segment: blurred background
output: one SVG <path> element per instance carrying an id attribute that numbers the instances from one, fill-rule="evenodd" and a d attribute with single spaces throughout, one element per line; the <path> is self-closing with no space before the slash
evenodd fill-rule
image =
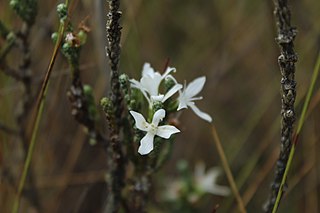
<path id="1" fill-rule="evenodd" d="M 271 182 L 274 176 L 273 167 L 278 156 L 280 137 L 280 73 L 277 62 L 279 50 L 274 38 L 276 34 L 272 1 L 259 1 L 249 0 L 237 1 L 147 0 L 122 0 L 121 4 L 123 33 L 121 43 L 122 47 L 120 67 L 120 71 L 128 74 L 132 78 L 139 79 L 144 62 L 150 62 L 154 68 L 161 71 L 169 58 L 170 65 L 177 69 L 176 77 L 179 82 L 190 81 L 199 76 L 207 76 L 206 84 L 201 94 L 205 98 L 197 103 L 198 107 L 212 116 L 241 194 L 249 212 L 260 212 L 269 195 Z M 36 206 L 40 206 L 41 212 L 101 212 L 106 198 L 105 172 L 107 164 L 105 153 L 101 146 L 90 146 L 82 128 L 72 117 L 66 92 L 70 84 L 70 77 L 66 60 L 59 54 L 54 67 L 31 167 L 32 181 L 28 181 L 21 202 L 21 212 L 37 212 Z M 319 146 L 320 113 L 319 102 L 320 98 L 319 81 L 317 81 L 308 116 L 302 132 L 288 181 L 288 190 L 282 200 L 279 212 L 302 212 L 315 213 L 320 212 L 320 165 Z M 181 160 L 186 160 L 191 173 L 198 162 L 204 162 L 207 168 L 222 166 L 212 138 L 210 125 L 196 116 L 191 110 L 183 112 L 180 121 L 181 134 L 177 135 L 172 156 L 163 169 L 155 175 L 152 196 L 147 212 L 173 212 L 174 204 L 163 205 L 162 190 L 169 185 L 171 180 L 178 178 L 180 174 L 176 164 Z M 15 130 L 20 129 L 17 117 L 22 109 L 21 102 L 24 97 L 24 90 L 22 84 L 0 71 L 0 124 L 15 131 L 9 132 L 0 128 L 0 212 L 10 212 L 26 153 Z M 105 55 L 105 36 L 106 8 L 105 1 L 74 0 L 72 4 L 71 20 L 74 26 L 86 19 L 91 30 L 81 55 L 81 71 L 83 82 L 92 85 L 97 105 L 102 97 L 107 95 L 109 90 L 109 72 Z M 320 2 L 311 0 L 301 1 L 289 1 L 292 11 L 292 25 L 297 27 L 298 35 L 295 41 L 295 48 L 299 58 L 296 68 L 297 94 L 296 109 L 298 119 L 320 47 Z M 57 30 L 59 22 L 56 11 L 57 0 L 38 1 L 39 12 L 29 38 L 31 56 L 32 92 L 36 94 L 46 71 L 53 49 L 51 34 Z M 218 213 L 237 211 L 235 202 L 232 196 L 222 197 L 208 194 L 193 203 L 194 212 L 212 212 L 213 207 L 219 204 Z M 0 1 L 0 19 L 12 30 L 18 30 L 21 26 L 21 21 L 9 7 L 9 1 Z M 12 51 L 5 60 L 9 64 L 16 68 L 21 60 L 20 51 Z M 223 172 L 217 181 L 221 185 L 228 185 Z M 107 129 L 101 109 L 101 129 Z M 1 37 L 0 42 L 1 48 L 5 42 Z"/>

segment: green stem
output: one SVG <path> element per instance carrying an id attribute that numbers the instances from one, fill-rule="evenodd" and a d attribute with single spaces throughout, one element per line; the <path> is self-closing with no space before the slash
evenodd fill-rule
<path id="1" fill-rule="evenodd" d="M 303 108 L 302 112 L 301 117 L 298 124 L 297 133 L 295 134 L 299 134 L 301 130 L 304 123 L 305 118 L 306 114 L 311 98 L 312 94 L 314 89 L 315 83 L 318 77 L 320 66 L 320 52 L 319 52 L 317 60 L 313 73 L 311 81 L 311 84 L 309 88 Z"/>
<path id="2" fill-rule="evenodd" d="M 47 70 L 46 75 L 43 82 L 40 93 L 39 92 L 35 114 L 36 112 L 36 117 L 32 124 L 32 136 L 30 140 L 27 156 L 24 165 L 21 177 L 19 183 L 17 194 L 13 205 L 12 213 L 17 213 L 19 209 L 20 204 L 20 200 L 21 194 L 25 184 L 26 177 L 27 177 L 35 147 L 36 143 L 36 138 L 39 127 L 39 125 L 42 115 L 44 107 L 44 103 L 48 88 L 49 82 L 50 77 L 52 70 L 62 39 L 66 24 L 67 23 L 62 23 L 59 27 L 59 36 L 58 40 L 55 45 L 53 53 Z M 66 5 L 68 5 L 68 0 L 66 0 Z"/>
<path id="3" fill-rule="evenodd" d="M 33 132 L 30 145 L 28 149 L 27 156 L 25 161 L 21 178 L 19 182 L 18 190 L 16 198 L 14 204 L 12 212 L 15 213 L 17 213 L 19 208 L 20 203 L 20 199 L 22 191 L 24 187 L 27 176 L 30 166 L 32 158 L 34 152 L 34 148 L 36 143 L 36 136 L 38 131 L 42 113 L 44 108 L 44 101 L 42 101 L 39 109 L 39 113 L 37 115 L 35 123 L 35 127 Z"/>

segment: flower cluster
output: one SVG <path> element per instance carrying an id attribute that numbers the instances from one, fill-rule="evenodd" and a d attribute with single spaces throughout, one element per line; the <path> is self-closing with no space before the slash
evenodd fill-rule
<path id="1" fill-rule="evenodd" d="M 130 113 L 133 117 L 135 121 L 135 125 L 137 129 L 147 132 L 147 134 L 141 139 L 138 151 L 141 155 L 149 154 L 153 149 L 154 137 L 157 136 L 167 139 L 173 134 L 180 132 L 181 131 L 174 126 L 170 125 L 165 125 L 159 126 L 159 123 L 166 117 L 166 111 L 164 108 L 165 104 L 169 99 L 173 103 L 175 110 L 178 111 L 190 107 L 196 115 L 208 122 L 212 122 L 212 119 L 210 115 L 202 111 L 196 106 L 194 101 L 203 99 L 200 97 L 196 97 L 200 92 L 202 90 L 206 80 L 205 76 L 197 78 L 187 85 L 184 82 L 184 86 L 178 82 L 172 75 L 176 70 L 174 67 L 168 67 L 163 74 L 160 73 L 154 70 L 149 63 L 145 63 L 143 67 L 141 80 L 130 79 L 131 87 L 140 91 L 148 102 L 149 111 L 155 111 L 152 118 L 148 119 L 153 121 L 149 124 L 141 113 L 131 110 Z M 160 88 L 164 81 L 169 81 L 173 84 L 164 92 Z M 177 99 L 172 98 L 177 92 L 179 95 Z"/>

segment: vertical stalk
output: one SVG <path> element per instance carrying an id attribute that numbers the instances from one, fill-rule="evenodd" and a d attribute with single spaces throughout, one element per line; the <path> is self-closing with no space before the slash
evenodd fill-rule
<path id="1" fill-rule="evenodd" d="M 123 110 L 122 103 L 123 98 L 120 91 L 119 72 L 120 48 L 121 28 L 120 24 L 121 12 L 119 11 L 120 1 L 118 0 L 107 0 L 109 7 L 108 19 L 106 27 L 107 35 L 107 44 L 106 50 L 111 71 L 111 91 L 110 98 L 112 109 L 106 112 L 108 123 L 109 121 L 110 136 L 109 163 L 110 174 L 109 177 L 109 189 L 106 212 L 118 212 L 120 207 L 121 199 L 121 192 L 124 185 L 124 178 L 125 172 L 124 168 L 125 162 L 120 139 L 121 119 Z"/>
<path id="2" fill-rule="evenodd" d="M 239 212 L 244 213 L 246 213 L 245 205 L 244 204 L 238 189 L 237 187 L 233 176 L 227 159 L 225 153 L 223 149 L 222 144 L 219 137 L 216 129 L 214 125 L 212 125 L 212 135 L 220 158 L 230 186 L 233 193 L 236 199 L 238 206 L 238 208 Z"/>
<path id="3" fill-rule="evenodd" d="M 51 75 L 52 70 L 62 39 L 64 30 L 65 30 L 66 23 L 61 23 L 59 27 L 59 36 L 54 48 L 45 76 L 42 83 L 41 89 L 38 95 L 36 104 L 35 109 L 35 116 L 32 121 L 31 126 L 31 136 L 28 150 L 25 162 L 24 163 L 23 170 L 19 182 L 18 190 L 13 205 L 12 213 L 16 213 L 19 211 L 20 201 L 21 194 L 24 187 L 27 175 L 28 175 L 36 143 L 36 137 L 38 132 L 39 126 L 43 111 L 44 107 L 44 103 L 48 89 L 49 80 Z M 69 0 L 65 0 L 67 6 Z"/>
<path id="4" fill-rule="evenodd" d="M 292 143 L 293 126 L 296 118 L 295 113 L 294 106 L 296 95 L 295 68 L 295 64 L 297 61 L 297 56 L 294 50 L 294 46 L 293 42 L 297 32 L 295 28 L 291 26 L 290 20 L 291 18 L 291 14 L 286 0 L 274 0 L 275 9 L 274 13 L 277 29 L 277 35 L 276 40 L 280 48 L 280 56 L 278 57 L 278 61 L 281 73 L 281 99 L 282 103 L 281 112 L 281 139 L 280 154 L 276 164 L 275 177 L 271 187 L 271 194 L 265 208 L 265 212 L 271 212 L 275 204 L 279 189 L 281 193 L 280 198 L 285 190 L 285 188 L 280 189 L 282 178 L 284 174 L 289 156 Z"/>
<path id="5" fill-rule="evenodd" d="M 106 49 L 110 67 L 111 69 L 111 99 L 114 106 L 118 106 L 115 109 L 115 114 L 117 122 L 117 125 L 119 125 L 121 117 L 122 110 L 121 103 L 123 98 L 120 90 L 119 73 L 118 68 L 119 70 L 120 51 L 121 51 L 120 47 L 121 31 L 122 27 L 120 25 L 120 19 L 122 14 L 119 10 L 120 0 L 107 0 L 109 4 L 109 8 L 108 19 L 106 28 L 107 32 L 107 37 L 108 45 Z"/>

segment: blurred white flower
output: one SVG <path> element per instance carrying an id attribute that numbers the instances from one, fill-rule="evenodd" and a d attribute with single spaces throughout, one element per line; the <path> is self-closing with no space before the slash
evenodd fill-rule
<path id="1" fill-rule="evenodd" d="M 145 119 L 142 114 L 139 113 L 134 111 L 130 111 L 130 112 L 133 117 L 134 118 L 136 127 L 140 130 L 147 132 L 147 134 L 141 139 L 140 144 L 138 151 L 141 155 L 145 155 L 150 153 L 153 149 L 153 143 L 155 134 L 156 135 L 163 138 L 168 139 L 173 134 L 180 132 L 181 131 L 174 126 L 170 125 L 168 125 L 158 126 L 159 122 L 165 117 L 165 111 L 164 109 L 160 109 L 155 112 L 155 113 L 153 117 L 152 122 L 151 124 L 147 123 Z"/>
<path id="2" fill-rule="evenodd" d="M 167 183 L 165 189 L 166 187 L 165 193 L 163 195 L 164 199 L 168 200 L 169 201 L 174 201 L 178 200 L 181 196 L 183 189 L 184 185 L 183 181 L 179 179 L 180 180 L 167 179 L 166 182 Z"/>
<path id="3" fill-rule="evenodd" d="M 206 80 L 206 77 L 202 76 L 204 77 L 201 77 L 197 78 L 188 84 L 187 87 L 185 84 L 183 91 L 179 91 L 179 95 L 178 102 L 179 100 L 179 105 L 177 110 L 181 110 L 181 109 L 190 107 L 195 113 L 197 115 L 201 118 L 209 122 L 212 122 L 212 119 L 210 115 L 201 111 L 200 110 L 195 104 L 194 101 L 196 100 L 200 100 L 202 99 L 201 95 L 200 97 L 193 97 L 196 95 L 202 90 Z"/>
<path id="4" fill-rule="evenodd" d="M 226 196 L 230 194 L 230 187 L 217 185 L 217 179 L 220 173 L 220 169 L 216 167 L 210 168 L 206 173 L 204 163 L 200 162 L 195 165 L 195 169 L 193 173 L 188 173 L 188 176 L 184 176 L 177 179 L 167 179 L 165 187 L 165 191 L 163 195 L 163 198 L 169 201 L 175 201 L 186 198 L 190 203 L 196 203 L 207 193 L 220 196 Z M 188 181 L 193 180 L 190 182 Z"/>
<path id="5" fill-rule="evenodd" d="M 134 89 L 135 88 L 139 89 L 145 97 L 149 103 L 149 107 L 152 108 L 154 100 L 155 101 L 159 101 L 163 103 L 169 98 L 182 88 L 182 85 L 177 83 L 177 82 L 172 75 L 170 75 L 171 72 L 175 72 L 175 68 L 168 67 L 163 75 L 162 76 L 159 72 L 155 72 L 154 70 L 149 63 L 145 63 L 143 67 L 142 73 L 142 77 L 140 80 L 140 82 L 134 79 L 130 79 L 131 85 Z M 165 78 L 171 78 L 176 84 L 165 94 L 160 94 L 159 91 L 159 87 L 161 83 Z"/>
<path id="6" fill-rule="evenodd" d="M 215 195 L 226 196 L 230 194 L 230 190 L 229 187 L 217 185 L 217 179 L 221 172 L 220 168 L 216 167 L 210 168 L 206 173 L 205 171 L 205 167 L 204 163 L 197 163 L 195 167 L 195 172 L 194 176 L 195 184 L 196 188 L 202 192 L 210 193 Z"/>

